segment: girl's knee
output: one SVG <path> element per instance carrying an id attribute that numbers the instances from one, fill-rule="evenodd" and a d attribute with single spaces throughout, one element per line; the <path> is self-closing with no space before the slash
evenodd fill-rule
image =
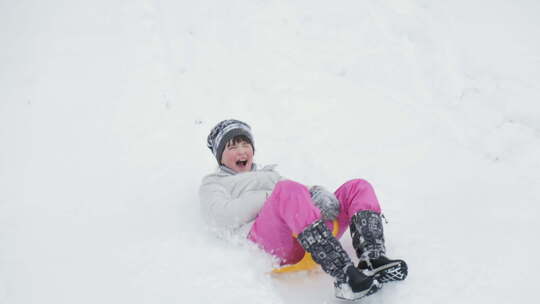
<path id="1" fill-rule="evenodd" d="M 307 190 L 307 187 L 304 185 L 294 181 L 290 180 L 281 180 L 283 181 L 279 181 L 276 185 L 276 187 L 280 187 L 278 188 L 285 191 L 298 191 L 298 190 L 302 191 Z"/>
<path id="2" fill-rule="evenodd" d="M 364 187 L 370 188 L 372 187 L 370 183 L 367 180 L 363 179 L 354 179 L 348 182 L 352 185 L 354 185 L 359 187 L 366 188 Z"/>

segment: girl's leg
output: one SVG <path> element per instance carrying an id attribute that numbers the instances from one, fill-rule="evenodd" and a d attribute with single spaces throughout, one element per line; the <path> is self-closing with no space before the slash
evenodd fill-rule
<path id="1" fill-rule="evenodd" d="M 373 188 L 366 180 L 360 179 L 355 179 L 347 182 L 338 188 L 335 192 L 335 194 L 340 203 L 340 213 L 338 217 L 339 227 L 339 231 L 336 237 L 340 238 L 349 226 L 352 216 L 358 213 L 358 212 L 367 210 L 381 213 L 381 208 Z"/>
<path id="2" fill-rule="evenodd" d="M 408 269 L 406 262 L 402 260 L 392 260 L 387 258 L 385 254 L 384 237 L 381 215 L 381 209 L 372 186 L 367 181 L 360 179 L 355 179 L 346 183 L 334 193 L 340 202 L 341 211 L 339 216 L 340 228 L 340 236 L 349 226 L 351 231 L 353 246 L 360 260 L 358 268 L 369 271 L 382 283 L 403 280 L 407 277 Z"/>
<path id="3" fill-rule="evenodd" d="M 293 235 L 297 235 L 305 228 L 320 218 L 320 211 L 313 203 L 307 187 L 294 181 L 286 180 L 277 183 L 272 193 L 258 215 L 247 238 L 260 245 L 267 252 L 279 258 L 282 264 L 293 264 L 299 261 L 304 255 L 304 250 Z M 340 213 L 338 217 L 339 229 L 336 238 L 340 238 L 349 226 L 351 217 L 358 212 L 364 210 L 372 210 L 380 213 L 380 207 L 372 186 L 366 181 L 362 179 L 356 179 L 347 182 L 337 189 L 335 194 L 340 202 Z M 325 222 L 331 232 L 333 228 L 332 222 Z"/>
<path id="4" fill-rule="evenodd" d="M 313 203 L 308 189 L 303 185 L 290 181 L 283 181 L 278 183 L 258 215 L 248 237 L 248 238 L 261 246 L 268 252 L 279 258 L 282 264 L 292 264 L 297 262 L 303 257 L 305 252 L 309 252 L 315 262 L 319 264 L 325 272 L 335 278 L 334 286 L 336 297 L 350 300 L 354 300 L 376 292 L 380 287 L 380 283 L 375 279 L 360 272 L 353 264 L 350 258 L 337 239 L 333 237 L 328 224 L 320 220 L 321 215 L 319 210 Z"/>
<path id="5" fill-rule="evenodd" d="M 282 264 L 293 264 L 299 261 L 304 255 L 304 250 L 294 236 L 298 235 L 307 227 L 316 221 L 321 217 L 319 209 L 313 205 L 309 191 L 304 185 L 288 180 L 284 180 L 277 183 L 272 193 L 259 213 L 254 223 L 248 236 L 249 239 L 258 244 L 267 252 L 279 258 Z"/>

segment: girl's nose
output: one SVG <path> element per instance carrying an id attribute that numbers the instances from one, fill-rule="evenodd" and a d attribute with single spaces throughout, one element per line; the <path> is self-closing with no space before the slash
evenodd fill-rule
<path id="1" fill-rule="evenodd" d="M 249 149 L 246 147 L 242 147 L 238 149 L 238 153 L 241 155 L 243 155 L 247 154 L 247 153 Z"/>

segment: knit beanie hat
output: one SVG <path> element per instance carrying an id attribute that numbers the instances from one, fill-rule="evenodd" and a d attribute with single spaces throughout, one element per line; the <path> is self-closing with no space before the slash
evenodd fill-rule
<path id="1" fill-rule="evenodd" d="M 254 152 L 255 150 L 253 137 L 251 133 L 251 129 L 249 125 L 241 121 L 232 119 L 228 119 L 220 122 L 213 128 L 208 136 L 207 141 L 207 146 L 212 152 L 217 159 L 218 165 L 221 165 L 221 161 L 223 152 L 226 144 L 232 139 L 237 136 L 242 135 L 246 136 L 250 141 L 250 142 Z"/>

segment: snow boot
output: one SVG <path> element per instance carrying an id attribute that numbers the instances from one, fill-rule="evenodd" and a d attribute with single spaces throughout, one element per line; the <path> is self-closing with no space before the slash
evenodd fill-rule
<path id="1" fill-rule="evenodd" d="M 384 236 L 381 216 L 377 212 L 371 211 L 360 211 L 351 218 L 350 230 L 353 242 L 353 246 L 359 259 L 358 269 L 368 276 L 373 276 L 381 283 L 404 280 L 408 273 L 408 267 L 404 260 L 392 260 L 386 257 L 386 253 Z"/>
<path id="2" fill-rule="evenodd" d="M 309 226 L 300 233 L 297 238 L 303 248 L 312 255 L 313 260 L 320 265 L 324 271 L 334 277 L 335 297 L 348 300 L 355 300 L 372 294 L 380 288 L 381 284 L 371 276 L 365 275 L 354 266 L 350 258 L 336 238 L 332 234 L 323 221 L 319 220 Z"/>

